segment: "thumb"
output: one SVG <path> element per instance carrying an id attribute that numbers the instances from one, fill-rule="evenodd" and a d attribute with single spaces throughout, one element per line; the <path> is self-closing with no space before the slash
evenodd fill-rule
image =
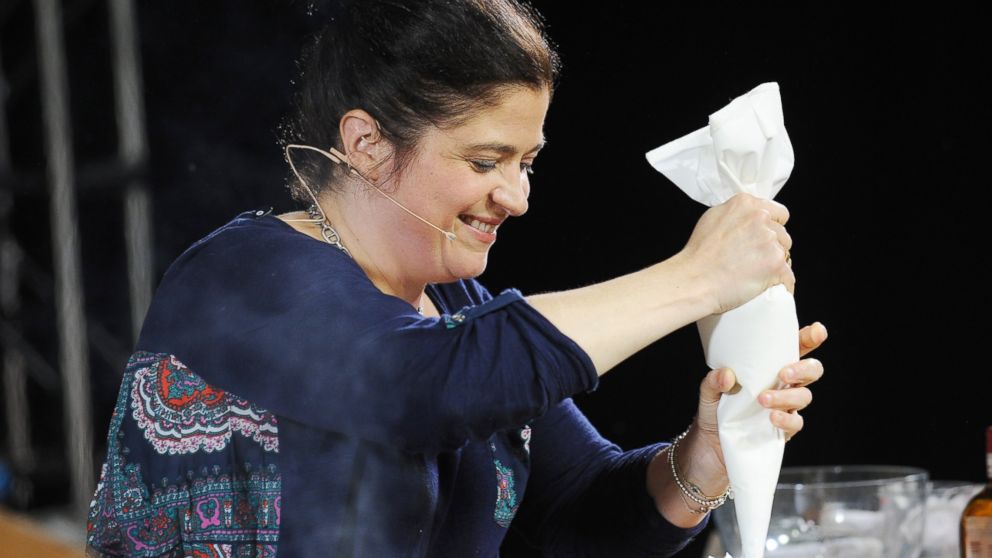
<path id="1" fill-rule="evenodd" d="M 717 403 L 723 393 L 735 393 L 741 389 L 741 385 L 737 384 L 735 373 L 729 368 L 720 368 L 711 371 L 707 374 L 700 386 L 700 404 L 713 404 Z"/>

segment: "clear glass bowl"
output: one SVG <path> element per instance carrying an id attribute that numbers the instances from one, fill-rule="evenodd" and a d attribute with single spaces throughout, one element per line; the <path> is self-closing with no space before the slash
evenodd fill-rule
<path id="1" fill-rule="evenodd" d="M 860 465 L 783 468 L 777 485 L 766 545 L 766 557 L 774 558 L 919 558 L 922 552 L 929 475 L 925 469 L 895 466 Z M 740 556 L 740 541 L 734 506 L 730 502 L 712 513 L 723 547 L 734 556 Z"/>

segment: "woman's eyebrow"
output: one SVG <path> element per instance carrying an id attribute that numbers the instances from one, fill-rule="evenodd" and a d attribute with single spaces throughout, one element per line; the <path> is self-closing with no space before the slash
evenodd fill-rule
<path id="1" fill-rule="evenodd" d="M 495 142 L 472 144 L 466 147 L 468 150 L 475 151 L 493 151 L 505 155 L 514 155 L 518 152 L 515 147 L 510 145 Z M 533 153 L 542 149 L 547 144 L 546 140 L 543 140 L 526 152 L 527 153 Z"/>

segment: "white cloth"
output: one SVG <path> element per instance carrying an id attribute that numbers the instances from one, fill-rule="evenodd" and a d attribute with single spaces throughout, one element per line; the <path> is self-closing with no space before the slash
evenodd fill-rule
<path id="1" fill-rule="evenodd" d="M 706 317 L 697 322 L 708 366 L 715 368 L 728 367 L 733 369 L 743 389 L 738 394 L 722 396 L 718 409 L 718 422 L 721 444 L 733 491 L 742 545 L 742 558 L 762 558 L 784 447 L 784 436 L 769 422 L 770 412 L 759 404 L 756 398 L 762 391 L 778 385 L 777 374 L 784 365 L 798 360 L 798 324 L 794 299 L 783 285 L 777 285 L 741 306 L 723 314 Z M 785 128 L 778 83 L 771 82 L 760 85 L 709 116 L 709 125 L 646 153 L 649 163 L 695 200 L 709 206 L 719 205 L 741 191 L 770 200 L 775 196 L 790 176 L 794 163 L 794 152 Z"/>

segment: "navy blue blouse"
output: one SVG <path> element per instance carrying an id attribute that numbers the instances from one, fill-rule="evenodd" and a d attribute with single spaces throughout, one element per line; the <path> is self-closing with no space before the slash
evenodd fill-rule
<path id="1" fill-rule="evenodd" d="M 588 355 L 512 290 L 493 297 L 474 279 L 429 286 L 427 292 L 442 318 L 423 318 L 406 302 L 378 290 L 354 261 L 338 249 L 300 233 L 267 211 L 248 211 L 194 244 L 171 265 L 159 286 L 125 374 L 109 430 L 107 456 L 89 516 L 88 543 L 91 554 L 118 556 L 357 556 L 496 556 L 507 529 L 512 526 L 553 556 L 670 556 L 704 528 L 680 529 L 658 514 L 645 488 L 646 465 L 664 443 L 625 452 L 600 436 L 569 397 L 596 388 L 598 379 Z"/>

